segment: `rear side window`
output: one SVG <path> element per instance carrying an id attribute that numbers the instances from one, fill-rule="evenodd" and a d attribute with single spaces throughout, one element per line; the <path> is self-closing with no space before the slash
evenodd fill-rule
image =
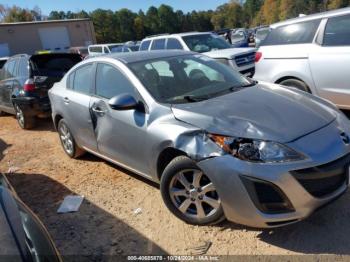
<path id="1" fill-rule="evenodd" d="M 177 39 L 173 38 L 169 38 L 167 42 L 167 49 L 176 50 L 182 50 L 183 48 L 181 44 Z"/>
<path id="2" fill-rule="evenodd" d="M 21 60 L 20 58 L 18 73 L 20 77 L 29 77 L 29 67 L 27 59 L 23 58 Z"/>
<path id="3" fill-rule="evenodd" d="M 88 65 L 83 66 L 75 70 L 75 74 L 73 84 L 73 90 L 81 93 L 88 94 L 89 94 L 92 86 L 93 66 L 92 64 L 88 64 Z"/>
<path id="4" fill-rule="evenodd" d="M 122 74 L 118 69 L 110 65 L 106 64 L 98 64 L 97 68 L 96 79 L 96 95 L 109 99 L 113 97 L 118 95 L 127 93 L 132 95 L 134 94 L 134 90 L 133 86 L 127 78 L 127 77 Z"/>
<path id="5" fill-rule="evenodd" d="M 102 47 L 100 46 L 93 46 L 89 47 L 89 49 L 90 52 L 98 53 L 102 53 Z"/>
<path id="6" fill-rule="evenodd" d="M 149 48 L 151 41 L 149 40 L 145 41 L 143 41 L 140 46 L 140 49 L 138 50 L 143 51 L 147 51 Z"/>
<path id="7" fill-rule="evenodd" d="M 324 46 L 346 46 L 350 45 L 350 15 L 345 15 L 347 16 L 343 16 L 331 18 L 328 21 L 325 31 L 323 43 Z"/>
<path id="8" fill-rule="evenodd" d="M 165 49 L 165 39 L 157 39 L 153 41 L 151 48 L 151 50 L 161 50 Z"/>
<path id="9" fill-rule="evenodd" d="M 314 20 L 312 21 L 298 23 L 285 26 L 282 26 L 272 30 L 263 42 L 262 44 L 263 46 L 274 45 L 303 44 L 308 43 L 312 43 L 313 40 L 320 23 L 320 20 Z"/>

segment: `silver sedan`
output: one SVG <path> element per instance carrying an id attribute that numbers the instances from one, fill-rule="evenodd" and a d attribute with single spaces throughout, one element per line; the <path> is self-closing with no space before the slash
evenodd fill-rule
<path id="1" fill-rule="evenodd" d="M 65 152 L 72 158 L 78 157 L 86 151 L 159 183 L 164 203 L 174 215 L 188 223 L 201 225 L 218 223 L 224 219 L 255 227 L 275 227 L 297 222 L 309 216 L 313 211 L 338 197 L 346 191 L 348 182 L 350 154 L 350 124 L 347 118 L 331 103 L 301 91 L 272 84 L 259 83 L 246 78 L 228 67 L 202 55 L 181 51 L 157 51 L 103 56 L 86 60 L 72 68 L 60 82 L 55 84 L 49 93 L 52 106 L 52 116 Z"/>

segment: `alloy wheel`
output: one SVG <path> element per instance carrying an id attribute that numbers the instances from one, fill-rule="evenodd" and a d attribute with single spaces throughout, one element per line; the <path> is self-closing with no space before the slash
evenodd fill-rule
<path id="1" fill-rule="evenodd" d="M 208 177 L 201 171 L 197 169 L 189 169 L 180 172 L 175 175 L 172 179 L 169 187 L 169 191 L 170 197 L 173 203 L 177 208 L 181 212 L 186 216 L 192 218 L 201 219 L 215 215 L 219 211 L 221 203 L 220 199 L 216 191 L 215 187 Z"/>
<path id="2" fill-rule="evenodd" d="M 25 125 L 25 121 L 23 112 L 20 107 L 16 104 L 15 103 L 16 118 L 21 127 L 24 127 Z"/>
<path id="3" fill-rule="evenodd" d="M 74 147 L 73 138 L 68 128 L 65 124 L 61 124 L 59 129 L 59 133 L 61 141 L 65 151 L 70 155 L 72 155 L 74 150 Z"/>

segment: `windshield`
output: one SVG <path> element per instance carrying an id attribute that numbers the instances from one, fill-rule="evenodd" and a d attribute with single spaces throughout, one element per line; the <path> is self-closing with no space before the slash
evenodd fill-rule
<path id="1" fill-rule="evenodd" d="M 147 61 L 138 62 L 129 64 L 130 68 L 143 84 L 149 92 L 158 102 L 165 103 L 184 103 L 195 102 L 205 100 L 239 90 L 246 86 L 252 85 L 252 82 L 227 66 L 203 55 L 187 55 L 185 56 L 170 57 Z"/>
<path id="2" fill-rule="evenodd" d="M 191 35 L 182 37 L 189 49 L 195 52 L 201 53 L 206 52 L 210 52 L 208 51 L 223 49 L 231 48 L 233 47 L 229 44 L 218 35 L 210 34 L 199 34 L 197 35 Z"/>

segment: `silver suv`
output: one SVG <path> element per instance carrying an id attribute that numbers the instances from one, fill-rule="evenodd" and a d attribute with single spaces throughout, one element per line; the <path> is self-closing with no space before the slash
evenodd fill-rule
<path id="1" fill-rule="evenodd" d="M 255 48 L 235 48 L 220 37 L 219 35 L 208 32 L 187 32 L 189 33 L 171 34 L 166 34 L 148 37 L 141 42 L 140 51 L 163 50 L 165 49 L 170 50 L 182 50 L 191 51 L 203 54 L 229 66 L 244 75 L 249 77 L 253 77 L 255 70 Z"/>
<path id="2" fill-rule="evenodd" d="M 271 31 L 262 44 L 256 55 L 256 69 L 255 78 L 258 80 L 277 83 L 298 88 L 329 100 L 336 104 L 339 108 L 350 109 L 350 76 L 349 72 L 350 64 L 350 8 L 346 8 L 337 10 L 298 18 L 275 24 L 271 26 Z"/>

